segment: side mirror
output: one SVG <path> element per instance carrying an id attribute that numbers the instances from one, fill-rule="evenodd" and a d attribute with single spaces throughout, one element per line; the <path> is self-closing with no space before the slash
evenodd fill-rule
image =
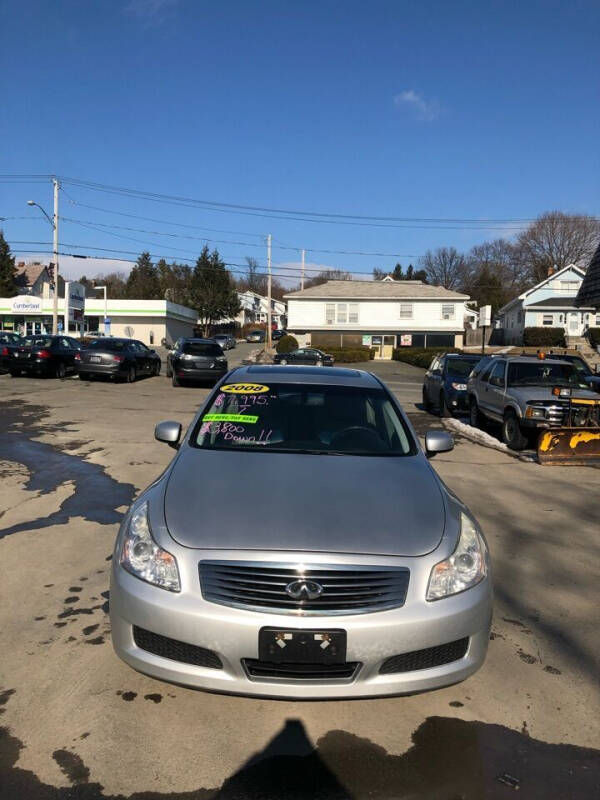
<path id="1" fill-rule="evenodd" d="M 175 449 L 179 449 L 179 442 L 182 430 L 182 425 L 175 421 L 165 421 L 158 423 L 155 427 L 155 440 L 166 443 L 171 447 Z"/>
<path id="2" fill-rule="evenodd" d="M 440 430 L 433 430 L 427 432 L 425 436 L 425 451 L 427 458 L 433 458 L 437 453 L 448 452 L 454 449 L 454 439 L 448 432 Z"/>
<path id="3" fill-rule="evenodd" d="M 154 354 L 157 352 L 153 349 L 149 349 L 149 352 L 153 354 Z"/>

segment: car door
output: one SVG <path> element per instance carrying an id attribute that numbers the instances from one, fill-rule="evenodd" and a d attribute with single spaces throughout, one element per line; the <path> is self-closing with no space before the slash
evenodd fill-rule
<path id="1" fill-rule="evenodd" d="M 493 365 L 485 390 L 486 398 L 486 409 L 497 418 L 502 418 L 504 411 L 505 382 L 506 378 L 506 361 L 502 359 L 498 359 Z"/>
<path id="2" fill-rule="evenodd" d="M 139 341 L 136 341 L 136 344 L 144 365 L 144 371 L 149 374 L 152 370 L 153 364 L 153 358 L 152 351 L 143 343 Z"/>
<path id="3" fill-rule="evenodd" d="M 432 404 L 437 405 L 440 399 L 440 395 L 443 384 L 443 374 L 446 360 L 444 356 L 439 356 L 429 377 L 429 382 L 428 399 Z"/>

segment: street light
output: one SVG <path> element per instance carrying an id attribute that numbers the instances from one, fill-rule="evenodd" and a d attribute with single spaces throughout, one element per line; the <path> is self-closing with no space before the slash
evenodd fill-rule
<path id="1" fill-rule="evenodd" d="M 53 250 L 54 280 L 53 313 L 52 332 L 55 336 L 58 332 L 58 284 L 59 273 L 58 252 L 58 201 L 59 183 L 57 179 L 53 177 L 54 193 L 54 213 L 52 219 L 40 204 L 32 200 L 27 201 L 28 206 L 35 206 L 39 208 L 53 228 Z"/>
<path id="2" fill-rule="evenodd" d="M 108 317 L 107 310 L 107 285 L 101 286 L 93 286 L 95 291 L 103 290 L 104 296 L 104 318 L 105 332 L 106 330 L 106 321 Z"/>

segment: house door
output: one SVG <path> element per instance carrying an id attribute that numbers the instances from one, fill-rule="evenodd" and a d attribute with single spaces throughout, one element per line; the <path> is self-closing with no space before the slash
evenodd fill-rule
<path id="1" fill-rule="evenodd" d="M 375 350 L 375 360 L 391 360 L 396 341 L 396 335 L 386 335 L 384 336 L 371 336 L 371 345 Z"/>
<path id="2" fill-rule="evenodd" d="M 581 319 L 582 315 L 578 312 L 569 312 L 568 317 L 568 334 L 572 336 L 577 336 L 581 335 L 582 331 Z"/>

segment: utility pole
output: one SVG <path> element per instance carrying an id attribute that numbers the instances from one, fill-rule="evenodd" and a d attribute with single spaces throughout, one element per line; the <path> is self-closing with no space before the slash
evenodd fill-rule
<path id="1" fill-rule="evenodd" d="M 301 290 L 305 289 L 304 288 L 305 270 L 305 251 L 306 250 L 302 249 L 301 254 Z"/>
<path id="2" fill-rule="evenodd" d="M 58 333 L 58 294 L 59 286 L 58 282 L 59 278 L 58 231 L 58 222 L 59 182 L 57 178 L 53 178 L 54 190 L 54 204 L 53 227 L 53 251 L 54 273 L 54 294 L 53 301 L 52 330 L 54 336 Z"/>
<path id="3" fill-rule="evenodd" d="M 272 345 L 272 320 L 271 299 L 272 287 L 271 264 L 271 234 L 267 234 L 267 257 L 268 279 L 268 295 L 267 302 L 268 300 L 267 323 L 268 328 L 267 337 L 267 349 L 270 350 Z"/>

